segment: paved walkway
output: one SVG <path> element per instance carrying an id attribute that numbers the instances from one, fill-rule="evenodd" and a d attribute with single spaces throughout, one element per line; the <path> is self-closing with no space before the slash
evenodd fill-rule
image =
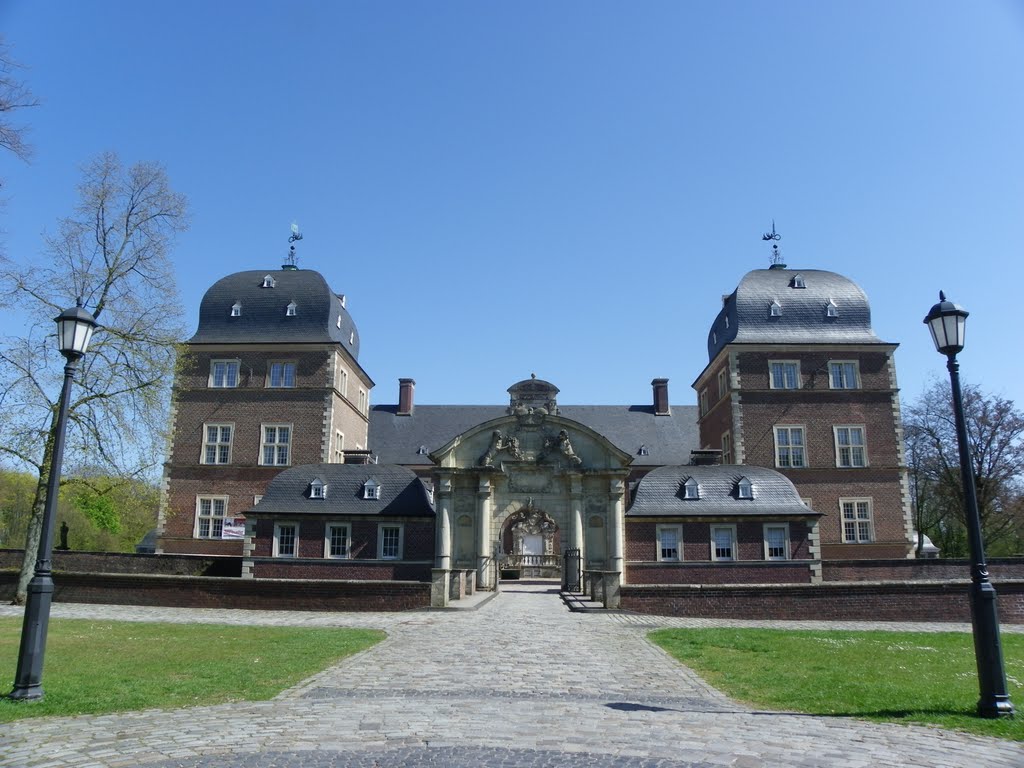
<path id="1" fill-rule="evenodd" d="M 385 768 L 527 766 L 533 768 L 684 768 L 787 766 L 859 768 L 889 766 L 1022 768 L 1024 746 L 926 728 L 752 710 L 732 702 L 645 640 L 645 633 L 656 626 L 723 624 L 623 614 L 570 614 L 548 586 L 514 585 L 473 611 L 354 614 L 163 609 L 55 604 L 54 615 L 141 620 L 382 627 L 388 639 L 266 702 L 96 716 L 28 720 L 0 726 L 0 766 L 148 766 L 152 768 L 291 767 Z M 836 628 L 836 623 L 800 622 L 800 626 Z M 17 609 L 4 607 L 0 615 L 17 615 Z"/>

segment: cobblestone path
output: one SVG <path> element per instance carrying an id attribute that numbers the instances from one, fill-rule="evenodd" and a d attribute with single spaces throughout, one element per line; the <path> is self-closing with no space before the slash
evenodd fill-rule
<path id="1" fill-rule="evenodd" d="M 342 768 L 501 767 L 556 768 L 644 768 L 802 766 L 809 768 L 897 766 L 1022 768 L 1024 748 L 1018 744 L 963 735 L 934 729 L 752 710 L 730 701 L 644 639 L 649 629 L 686 622 L 643 616 L 568 613 L 553 590 L 545 586 L 513 585 L 475 611 L 343 614 L 126 608 L 56 604 L 54 615 L 125 619 L 326 626 L 376 626 L 388 631 L 388 639 L 266 702 L 96 716 L 28 720 L 0 726 L 0 766 L 43 766 L 189 768 L 332 766 Z"/>

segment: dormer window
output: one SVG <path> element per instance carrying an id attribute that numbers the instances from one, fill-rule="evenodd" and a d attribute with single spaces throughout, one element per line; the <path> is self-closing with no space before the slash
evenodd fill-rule
<path id="1" fill-rule="evenodd" d="M 741 477 L 737 483 L 737 497 L 740 499 L 753 499 L 753 486 L 751 481 L 745 477 Z"/>
<path id="2" fill-rule="evenodd" d="M 730 320 L 728 315 L 726 315 L 724 319 L 724 325 L 727 330 L 730 326 Z"/>
<path id="3" fill-rule="evenodd" d="M 352 345 L 354 344 L 354 331 L 350 332 L 349 344 Z"/>
<path id="4" fill-rule="evenodd" d="M 341 329 L 342 325 L 342 318 L 340 314 L 339 314 L 337 318 L 337 320 L 336 324 L 338 329 Z"/>
<path id="5" fill-rule="evenodd" d="M 427 449 L 425 445 L 421 445 L 417 450 L 417 455 L 427 455 Z"/>
<path id="6" fill-rule="evenodd" d="M 699 499 L 699 484 L 692 476 L 684 482 L 684 499 L 693 500 Z"/>
<path id="7" fill-rule="evenodd" d="M 791 287 L 799 289 L 803 289 L 806 288 L 805 278 L 799 273 L 792 278 L 791 283 Z"/>
<path id="8" fill-rule="evenodd" d="M 371 477 L 363 484 L 363 499 L 370 500 L 376 500 L 380 499 L 381 486 L 375 477 Z"/>
<path id="9" fill-rule="evenodd" d="M 296 316 L 297 312 L 297 304 L 293 301 L 287 305 L 286 312 L 286 316 Z"/>
<path id="10" fill-rule="evenodd" d="M 717 332 L 713 331 L 712 336 L 712 344 L 715 345 L 717 344 Z"/>
<path id="11" fill-rule="evenodd" d="M 242 305 L 240 302 L 236 302 L 236 303 L 232 305 L 231 310 L 230 317 L 237 317 L 241 316 L 242 310 Z"/>
<path id="12" fill-rule="evenodd" d="M 834 318 L 838 317 L 838 308 L 833 299 L 831 297 L 826 307 L 826 316 L 830 318 Z"/>
<path id="13" fill-rule="evenodd" d="M 276 288 L 276 282 L 274 278 L 268 273 L 263 279 L 261 286 L 261 288 Z"/>
<path id="14" fill-rule="evenodd" d="M 782 308 L 777 300 L 773 300 L 771 304 L 769 309 L 770 317 L 780 317 L 782 314 Z"/>
<path id="15" fill-rule="evenodd" d="M 643 456 L 649 456 L 649 450 L 645 444 L 641 444 L 637 452 L 638 455 Z"/>
<path id="16" fill-rule="evenodd" d="M 326 498 L 327 492 L 327 486 L 321 478 L 315 478 L 310 482 L 309 493 L 309 497 L 312 499 L 322 499 Z"/>

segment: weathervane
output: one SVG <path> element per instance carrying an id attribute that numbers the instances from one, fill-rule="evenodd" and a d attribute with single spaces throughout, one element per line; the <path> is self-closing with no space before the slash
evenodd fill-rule
<path id="1" fill-rule="evenodd" d="M 771 263 L 773 266 L 781 264 L 782 257 L 777 241 L 781 240 L 782 236 L 775 231 L 775 223 L 772 219 L 772 231 L 769 233 L 764 233 L 762 236 L 762 241 L 773 241 L 772 250 Z"/>
<path id="2" fill-rule="evenodd" d="M 287 258 L 288 265 L 295 267 L 297 266 L 296 261 L 296 249 L 294 243 L 303 239 L 303 237 L 296 222 L 291 223 L 291 234 L 287 241 L 291 244 Z"/>

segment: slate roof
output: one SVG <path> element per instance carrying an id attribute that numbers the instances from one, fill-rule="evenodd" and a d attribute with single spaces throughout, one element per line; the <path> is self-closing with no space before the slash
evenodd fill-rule
<path id="1" fill-rule="evenodd" d="M 558 416 L 579 422 L 607 438 L 612 444 L 633 457 L 633 466 L 656 466 L 689 462 L 691 450 L 700 448 L 696 406 L 671 406 L 671 415 L 655 416 L 652 406 L 559 406 Z M 507 415 L 507 406 L 416 405 L 411 416 L 397 416 L 397 405 L 378 405 L 371 408 L 369 430 L 369 447 L 383 463 L 406 465 L 431 465 L 430 459 L 417 451 L 423 446 L 428 453 L 442 447 L 458 435 L 481 423 Z M 639 455 L 640 446 L 645 446 L 649 454 Z"/>
<path id="2" fill-rule="evenodd" d="M 359 335 L 352 318 L 320 273 L 310 270 L 272 269 L 237 272 L 220 279 L 207 290 L 200 305 L 198 330 L 189 343 L 273 343 L 277 342 L 308 343 L 334 342 L 342 344 L 355 360 L 359 356 Z M 286 316 L 286 308 L 293 300 L 296 305 L 296 316 Z M 241 303 L 241 314 L 237 317 L 231 317 L 232 305 Z M 274 279 L 275 287 L 262 288 L 266 275 Z"/>
<path id="3" fill-rule="evenodd" d="M 871 328 L 870 307 L 865 293 L 856 283 L 846 277 L 830 271 L 777 268 L 750 271 L 744 276 L 734 292 L 727 297 L 708 334 L 708 355 L 711 362 L 727 343 L 807 343 L 811 344 L 856 343 L 883 344 Z M 831 299 L 835 304 L 837 317 L 827 317 L 826 308 Z M 770 308 L 773 301 L 778 302 L 781 314 L 777 317 L 771 317 Z M 796 276 L 803 277 L 805 288 L 793 287 Z"/>
<path id="4" fill-rule="evenodd" d="M 290 468 L 273 477 L 260 503 L 246 511 L 245 515 L 280 515 L 294 514 L 332 516 L 361 515 L 396 517 L 432 517 L 434 513 L 426 489 L 418 477 L 410 470 L 403 467 L 383 464 L 372 465 L 352 464 L 310 464 Z M 363 499 L 363 485 L 372 477 L 380 484 L 380 499 Z M 326 494 L 324 499 L 309 498 L 310 482 L 319 478 L 326 486 Z"/>
<path id="5" fill-rule="evenodd" d="M 802 503 L 795 487 L 787 477 L 772 469 L 747 465 L 718 465 L 690 466 L 663 466 L 648 473 L 638 483 L 632 504 L 626 513 L 627 517 L 695 517 L 728 516 L 743 517 L 772 515 L 804 518 L 821 515 Z M 739 499 L 736 490 L 737 482 L 744 477 L 751 481 L 753 488 L 753 499 Z M 683 484 L 690 476 L 698 482 L 700 498 L 685 500 Z"/>

